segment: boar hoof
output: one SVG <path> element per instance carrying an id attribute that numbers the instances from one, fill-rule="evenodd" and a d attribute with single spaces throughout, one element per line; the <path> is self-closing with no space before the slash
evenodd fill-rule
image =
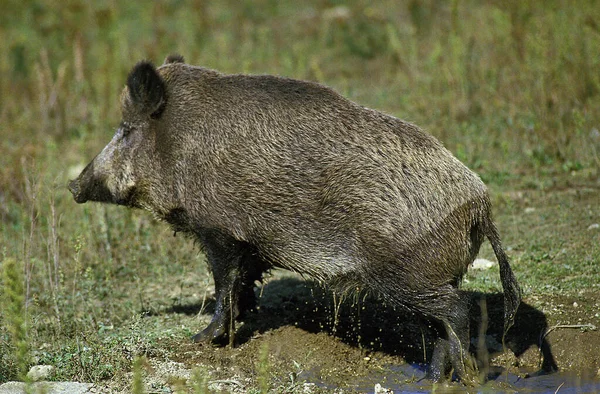
<path id="1" fill-rule="evenodd" d="M 192 337 L 192 340 L 197 343 L 218 343 L 216 344 L 226 343 L 228 333 L 226 329 L 224 324 L 220 324 L 213 321 L 203 330 L 197 334 Z"/>

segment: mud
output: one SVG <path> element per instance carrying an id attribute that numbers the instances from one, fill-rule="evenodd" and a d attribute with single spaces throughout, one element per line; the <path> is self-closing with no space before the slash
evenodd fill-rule
<path id="1" fill-rule="evenodd" d="M 375 383 L 389 389 L 426 392 L 432 389 L 431 383 L 423 379 L 437 333 L 426 320 L 394 309 L 367 295 L 341 296 L 324 289 L 319 285 L 284 272 L 278 272 L 260 291 L 259 310 L 249 315 L 243 323 L 238 323 L 232 346 L 218 347 L 173 339 L 167 346 L 173 350 L 171 359 L 190 369 L 200 366 L 213 382 L 231 382 L 218 389 L 242 392 L 255 385 L 257 377 L 264 368 L 279 391 L 328 391 L 335 389 L 364 392 L 373 391 Z M 502 345 L 502 324 L 503 302 L 502 294 L 487 294 L 470 292 L 473 304 L 471 315 L 471 353 L 478 361 L 481 379 L 489 381 L 483 386 L 492 391 L 542 392 L 560 387 L 562 393 L 572 389 L 581 392 L 600 391 L 600 318 L 592 313 L 600 304 L 600 295 L 591 292 L 578 294 L 575 302 L 572 297 L 558 296 L 542 299 L 525 299 L 519 310 L 515 325 L 505 339 L 506 349 Z M 210 301 L 198 320 L 194 317 L 200 312 L 200 304 L 186 304 L 164 310 L 165 314 L 184 315 L 195 321 L 198 328 L 209 321 L 213 305 Z M 447 390 L 463 392 L 466 387 L 455 382 L 443 385 Z M 487 325 L 487 332 L 482 336 L 482 322 Z"/>

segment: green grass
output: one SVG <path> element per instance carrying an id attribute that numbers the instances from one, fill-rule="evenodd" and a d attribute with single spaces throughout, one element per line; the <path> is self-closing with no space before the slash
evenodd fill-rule
<path id="1" fill-rule="evenodd" d="M 54 378 L 88 380 L 121 379 L 128 388 L 133 360 L 152 351 L 156 339 L 168 334 L 183 340 L 196 328 L 177 328 L 164 335 L 165 326 L 147 328 L 139 323 L 141 314 L 190 301 L 201 303 L 211 282 L 200 253 L 193 244 L 143 213 L 102 205 L 76 206 L 64 185 L 106 144 L 119 121 L 118 96 L 131 66 L 144 57 L 160 64 L 169 53 L 182 53 L 188 62 L 230 72 L 268 73 L 318 81 L 333 87 L 352 100 L 414 122 L 436 136 L 490 185 L 502 235 L 527 294 L 598 290 L 600 252 L 597 232 L 585 230 L 599 219 L 597 194 L 600 159 L 600 22 L 594 1 L 569 2 L 497 1 L 352 1 L 345 5 L 336 1 L 243 1 L 123 3 L 70 1 L 4 1 L 0 6 L 0 94 L 0 128 L 2 135 L 0 162 L 0 258 L 5 271 L 14 261 L 23 262 L 23 321 L 27 322 L 28 353 L 36 360 L 60 366 Z M 24 367 L 13 312 L 2 311 L 0 350 L 11 362 L 0 362 L 0 382 L 18 378 Z M 498 274 L 493 271 L 469 274 L 469 288 L 499 290 Z M 256 390 L 265 391 L 269 383 L 266 367 L 259 370 Z M 197 392 L 205 392 L 205 381 L 198 377 Z M 4 277 L 0 288 L 8 294 L 9 284 Z M 524 197 L 515 197 L 513 191 L 524 191 Z M 529 206 L 537 209 L 530 214 L 523 214 Z M 491 257 L 489 247 L 481 253 Z"/>
<path id="2" fill-rule="evenodd" d="M 3 318 L 4 326 L 7 331 L 9 340 L 0 342 L 0 349 L 2 349 L 2 353 L 0 373 L 5 374 L 13 372 L 20 379 L 26 379 L 27 367 L 29 361 L 29 357 L 27 338 L 27 326 L 25 309 L 24 290 L 24 279 L 22 273 L 22 267 L 13 259 L 5 259 L 2 264 L 2 280 L 3 288 L 2 307 L 1 314 Z"/>

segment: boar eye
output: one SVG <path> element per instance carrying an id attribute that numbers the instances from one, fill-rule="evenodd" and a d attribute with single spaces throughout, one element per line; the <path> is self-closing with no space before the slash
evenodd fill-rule
<path id="1" fill-rule="evenodd" d="M 119 127 L 121 131 L 122 137 L 126 137 L 133 129 L 133 128 L 129 123 L 125 122 L 121 122 L 120 126 Z"/>

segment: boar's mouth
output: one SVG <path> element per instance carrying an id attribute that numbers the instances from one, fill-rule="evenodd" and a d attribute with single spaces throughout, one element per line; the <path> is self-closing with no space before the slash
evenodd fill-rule
<path id="1" fill-rule="evenodd" d="M 117 204 L 133 208 L 140 208 L 140 204 L 138 203 L 139 193 L 137 192 L 137 188 L 130 188 L 124 196 L 120 198 L 113 196 L 110 192 L 102 183 L 93 185 L 95 186 L 87 189 L 82 186 L 79 178 L 76 179 L 70 181 L 67 187 L 72 194 L 75 201 L 79 204 L 85 203 L 89 201 L 92 201 Z"/>
<path id="2" fill-rule="evenodd" d="M 126 189 L 118 192 L 113 191 L 108 187 L 106 176 L 99 174 L 94 169 L 94 161 L 92 161 L 81 173 L 76 179 L 69 181 L 67 187 L 72 194 L 75 201 L 80 204 L 90 201 L 105 203 L 109 203 L 136 208 L 140 208 L 140 198 L 144 196 L 136 185 L 130 186 Z"/>
<path id="3" fill-rule="evenodd" d="M 91 183 L 83 179 L 83 183 L 80 177 L 69 182 L 68 187 L 69 191 L 72 193 L 75 201 L 80 204 L 90 201 L 109 203 L 115 203 L 125 205 L 118 201 L 114 201 L 115 199 L 111 193 L 105 185 L 103 181 L 98 181 Z"/>

